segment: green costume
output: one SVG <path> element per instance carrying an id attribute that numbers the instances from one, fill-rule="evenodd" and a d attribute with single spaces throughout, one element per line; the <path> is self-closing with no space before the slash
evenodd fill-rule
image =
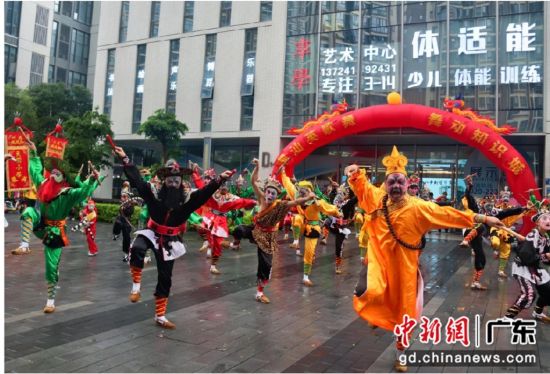
<path id="1" fill-rule="evenodd" d="M 141 207 L 138 219 L 139 226 L 140 230 L 142 228 L 146 228 L 147 223 L 149 218 L 148 206 L 144 203 Z M 144 175 L 146 176 L 142 176 L 142 178 L 145 182 L 149 183 L 151 179 L 151 175 Z"/>
<path id="2" fill-rule="evenodd" d="M 44 244 L 45 266 L 45 277 L 48 284 L 48 299 L 55 299 L 56 287 L 58 281 L 59 265 L 62 247 L 65 246 L 65 219 L 73 207 L 91 195 L 98 185 L 98 180 L 87 179 L 86 181 L 82 182 L 82 186 L 77 188 L 63 188 L 57 196 L 48 203 L 40 202 L 40 212 L 28 207 L 23 214 L 24 217 L 32 218 L 33 224 L 33 231 L 38 238 L 42 239 Z M 29 169 L 32 182 L 38 190 L 40 186 L 45 180 L 42 171 L 43 167 L 40 159 L 34 151 L 31 154 Z"/>

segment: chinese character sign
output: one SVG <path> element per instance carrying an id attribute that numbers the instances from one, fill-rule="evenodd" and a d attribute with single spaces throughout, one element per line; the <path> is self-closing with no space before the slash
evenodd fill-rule
<path id="1" fill-rule="evenodd" d="M 403 59 L 404 63 L 403 70 L 403 89 L 424 88 L 441 88 L 445 86 L 445 82 L 447 70 L 446 63 L 446 34 L 445 23 L 430 23 L 432 24 L 405 25 L 403 45 Z"/>
<path id="2" fill-rule="evenodd" d="M 46 138 L 46 149 L 45 156 L 54 158 L 63 159 L 65 149 L 67 145 L 68 139 L 55 137 L 54 135 L 48 135 Z"/>
<path id="3" fill-rule="evenodd" d="M 29 174 L 29 151 L 27 146 L 11 146 L 7 150 L 17 161 L 10 161 L 6 162 L 7 191 L 23 191 L 31 189 L 31 180 Z"/>
<path id="4" fill-rule="evenodd" d="M 201 91 L 201 99 L 205 99 L 212 98 L 214 86 L 215 62 L 214 58 L 210 58 L 205 61 Z"/>
<path id="5" fill-rule="evenodd" d="M 535 13 L 530 14 L 506 16 L 500 19 L 499 35 L 500 39 L 499 58 L 499 71 L 495 75 L 501 85 L 508 85 L 528 83 L 529 84 L 541 84 L 543 77 L 543 42 L 544 38 L 543 33 L 544 27 L 543 18 L 543 14 Z"/>
<path id="6" fill-rule="evenodd" d="M 398 43 L 377 43 L 365 45 L 362 50 L 361 85 L 361 90 L 365 92 L 380 91 L 385 92 L 399 89 L 399 83 L 397 77 L 399 77 L 398 63 L 399 59 L 398 53 L 400 49 Z"/>
<path id="7" fill-rule="evenodd" d="M 325 93 L 331 93 L 348 94 L 356 92 L 357 82 L 357 69 L 359 57 L 357 54 L 357 48 L 352 45 L 329 48 L 321 48 L 319 67 L 320 65 L 319 91 Z"/>
<path id="8" fill-rule="evenodd" d="M 256 55 L 255 51 L 247 51 L 245 55 L 243 67 L 243 71 L 241 81 L 241 96 L 248 96 L 253 94 L 254 86 L 255 71 L 256 59 Z"/>
<path id="9" fill-rule="evenodd" d="M 305 35 L 303 36 L 291 37 L 287 38 L 287 46 L 285 74 L 285 93 L 315 93 L 317 78 L 317 41 L 315 35 Z M 320 56 L 321 60 L 324 57 Z"/>

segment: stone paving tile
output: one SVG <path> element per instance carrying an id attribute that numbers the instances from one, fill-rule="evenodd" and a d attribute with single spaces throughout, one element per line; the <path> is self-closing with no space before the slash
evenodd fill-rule
<path id="1" fill-rule="evenodd" d="M 82 235 L 69 233 L 73 248 L 63 250 L 58 305 L 90 301 L 90 305 L 5 324 L 5 370 L 9 372 L 281 372 L 364 372 L 378 367 L 383 372 L 391 371 L 393 360 L 388 354 L 392 345 L 392 335 L 380 329 L 373 330 L 357 317 L 351 306 L 351 295 L 360 266 L 357 247 L 346 245 L 343 275 L 335 276 L 333 264 L 333 242 L 318 248 L 312 275 L 316 287 L 308 288 L 301 285 L 302 260 L 284 245 L 275 257 L 272 279 L 266 290 L 273 304 L 264 305 L 254 302 L 256 261 L 255 248 L 246 242 L 239 252 L 225 251 L 220 264 L 223 274 L 218 277 L 208 273 L 208 263 L 197 250 L 202 241 L 193 233 L 187 233 L 185 239 L 189 253 L 175 264 L 172 293 L 168 307 L 168 317 L 178 325 L 176 330 L 164 331 L 155 327 L 152 320 L 154 305 L 153 295 L 156 276 L 155 267 L 146 267 L 143 272 L 142 301 L 132 305 L 126 299 L 131 283 L 127 265 L 121 262 L 120 241 L 110 241 L 110 225 L 100 224 L 98 230 L 100 256 L 87 258 Z M 447 242 L 439 238 L 455 238 L 451 235 L 436 234 L 428 236 L 428 245 L 421 259 L 426 282 L 425 299 L 432 308 L 429 312 L 440 316 L 470 314 L 481 308 L 484 318 L 501 313 L 517 294 L 517 287 L 512 281 L 498 282 L 494 276 L 488 282 L 494 290 L 490 302 L 459 285 L 468 281 L 471 272 L 469 252 L 456 249 L 457 239 Z M 5 318 L 41 310 L 46 295 L 43 277 L 43 259 L 38 241 L 32 240 L 33 252 L 30 256 L 11 256 L 8 251 L 17 244 L 17 225 L 11 216 L 6 238 Z M 546 327 L 540 326 L 542 343 L 550 342 Z M 549 347 L 541 344 L 541 352 Z"/>

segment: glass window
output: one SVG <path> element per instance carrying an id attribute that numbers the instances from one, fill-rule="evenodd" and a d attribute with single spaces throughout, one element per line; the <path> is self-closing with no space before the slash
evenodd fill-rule
<path id="1" fill-rule="evenodd" d="M 80 85 L 86 86 L 86 78 L 87 80 L 86 74 L 79 73 L 77 72 L 69 71 L 69 77 L 68 82 L 69 86 Z"/>
<path id="2" fill-rule="evenodd" d="M 488 1 L 453 1 L 449 3 L 450 20 L 454 19 L 458 20 L 462 19 L 482 17 L 494 17 L 496 14 L 496 2 Z"/>
<path id="3" fill-rule="evenodd" d="M 205 44 L 206 42 L 205 51 L 205 64 L 203 72 L 203 80 L 201 90 L 201 99 L 211 99 L 213 95 L 215 80 L 214 82 L 215 74 L 215 62 L 216 48 L 217 38 L 216 34 L 210 34 L 206 36 Z"/>
<path id="4" fill-rule="evenodd" d="M 331 110 L 331 105 L 335 102 L 341 102 L 344 98 L 351 107 L 357 107 L 357 97 L 356 93 L 359 85 L 359 77 L 358 72 L 360 55 L 358 47 L 358 31 L 355 30 L 321 33 L 320 40 L 318 103 L 318 113 Z"/>
<path id="5" fill-rule="evenodd" d="M 103 113 L 110 116 L 111 110 L 113 91 L 113 86 L 115 77 L 114 73 L 115 65 L 115 54 L 116 50 L 111 48 L 108 52 L 107 59 L 108 59 L 107 63 L 104 98 Z"/>
<path id="6" fill-rule="evenodd" d="M 544 48 L 544 27 L 543 12 L 535 13 L 516 14 L 503 16 L 499 18 L 499 59 L 498 76 L 499 108 L 498 123 L 505 123 L 516 127 L 519 132 L 542 132 L 543 86 Z M 530 9 L 523 2 L 517 2 L 518 11 Z"/>
<path id="7" fill-rule="evenodd" d="M 73 14 L 73 19 L 74 19 L 82 23 L 87 25 L 91 25 L 93 9 L 93 2 L 89 1 L 76 1 L 74 5 Z"/>
<path id="8" fill-rule="evenodd" d="M 51 51 L 51 55 L 55 57 L 57 54 L 58 33 L 58 22 L 56 21 L 54 21 L 52 25 L 52 32 Z"/>
<path id="9" fill-rule="evenodd" d="M 256 55 L 257 33 L 257 28 L 245 30 L 245 44 L 243 62 L 243 67 L 241 81 L 241 96 L 249 96 L 254 94 L 255 68 Z"/>
<path id="10" fill-rule="evenodd" d="M 121 13 L 119 31 L 119 42 L 121 43 L 126 41 L 127 39 L 128 22 L 129 14 L 129 8 L 130 4 L 129 1 L 122 1 L 121 6 Z"/>
<path id="11" fill-rule="evenodd" d="M 400 87 L 401 39 L 401 26 L 386 26 L 373 28 L 363 29 L 362 34 L 360 78 L 360 107 L 382 104 L 386 104 L 386 96 L 389 91 L 398 91 Z"/>
<path id="12" fill-rule="evenodd" d="M 177 80 L 179 67 L 179 57 L 180 43 L 179 39 L 175 40 L 171 40 L 170 43 L 169 66 L 168 81 L 167 96 L 166 111 L 169 113 L 175 113 L 176 105 L 177 84 Z"/>
<path id="13" fill-rule="evenodd" d="M 157 37 L 158 35 L 159 24 L 160 18 L 160 8 L 161 4 L 160 1 L 153 1 L 151 4 L 151 11 L 150 32 L 150 37 Z"/>
<path id="14" fill-rule="evenodd" d="M 4 1 L 5 15 L 5 34 L 17 37 L 19 36 L 19 30 L 21 11 L 21 7 L 22 1 Z"/>
<path id="15" fill-rule="evenodd" d="M 43 83 L 43 76 L 44 68 L 45 56 L 38 54 L 33 52 L 31 59 L 30 82 L 30 86 L 37 85 Z"/>
<path id="16" fill-rule="evenodd" d="M 232 2 L 230 1 L 221 1 L 220 8 L 221 6 L 220 13 L 220 18 L 219 27 L 223 27 L 228 26 L 231 24 L 231 16 Z"/>
<path id="17" fill-rule="evenodd" d="M 54 11 L 55 13 L 59 13 L 59 11 L 60 1 L 54 1 Z"/>
<path id="18" fill-rule="evenodd" d="M 252 130 L 253 123 L 253 119 L 254 95 L 248 96 L 241 96 L 241 112 L 240 129 L 241 131 Z"/>
<path id="19" fill-rule="evenodd" d="M 184 6 L 184 17 L 183 32 L 189 32 L 193 31 L 194 9 L 194 1 L 185 1 Z"/>
<path id="20" fill-rule="evenodd" d="M 287 38 L 286 47 L 285 76 L 285 89 L 283 111 L 283 129 L 285 130 L 296 126 L 300 127 L 306 121 L 316 116 L 316 107 L 315 103 L 316 99 L 318 52 L 318 43 L 316 35 L 308 35 L 306 36 L 293 36 Z"/>
<path id="21" fill-rule="evenodd" d="M 67 70 L 63 68 L 59 67 L 57 67 L 56 70 L 56 75 L 55 80 L 56 82 L 60 82 L 65 84 L 67 79 Z"/>
<path id="22" fill-rule="evenodd" d="M 315 15 L 319 15 L 319 6 L 320 2 L 316 1 L 291 1 L 287 3 L 287 17 L 299 17 Z"/>
<path id="23" fill-rule="evenodd" d="M 318 32 L 319 24 L 319 15 L 312 15 L 314 16 L 293 17 L 287 19 L 287 35 L 290 36 L 309 34 Z M 291 4 L 290 2 L 287 4 Z"/>
<path id="24" fill-rule="evenodd" d="M 434 23 L 426 23 L 404 24 L 403 59 L 402 94 L 407 102 L 435 107 L 440 107 L 446 94 L 447 78 L 447 26 L 446 22 L 438 22 Z"/>
<path id="25" fill-rule="evenodd" d="M 529 12 L 534 13 L 539 13 L 542 15 L 544 11 L 543 7 L 544 1 L 500 1 L 499 4 L 499 15 L 516 15 L 520 13 L 525 13 Z"/>
<path id="26" fill-rule="evenodd" d="M 224 169 L 239 169 L 241 165 L 242 157 L 242 151 L 241 147 L 219 146 L 213 147 L 212 158 L 213 163 L 217 165 L 215 166 L 220 166 Z"/>
<path id="27" fill-rule="evenodd" d="M 67 17 L 72 17 L 72 1 L 62 1 L 61 7 L 61 11 L 62 15 L 69 16 Z"/>
<path id="28" fill-rule="evenodd" d="M 48 83 L 54 83 L 55 66 L 53 65 L 49 65 L 48 72 Z"/>
<path id="29" fill-rule="evenodd" d="M 446 6 L 447 2 L 409 2 L 403 2 L 404 24 L 425 23 L 439 21 L 446 21 Z"/>
<path id="30" fill-rule="evenodd" d="M 498 78 L 496 64 L 496 22 L 494 17 L 482 17 L 450 21 L 450 31 L 451 37 L 449 42 L 450 46 L 449 57 L 449 91 L 456 94 L 460 94 L 467 104 L 483 114 L 495 118 L 496 100 L 496 83 Z"/>
<path id="31" fill-rule="evenodd" d="M 36 10 L 35 22 L 34 35 L 33 42 L 39 44 L 44 45 L 48 44 L 47 43 L 48 23 L 49 11 L 48 9 L 37 5 Z"/>
<path id="32" fill-rule="evenodd" d="M 250 161 L 255 158 L 258 158 L 258 145 L 234 146 L 214 145 L 212 149 L 212 161 L 216 169 L 221 168 L 224 170 L 231 169 L 243 170 L 245 167 L 250 166 Z"/>
<path id="33" fill-rule="evenodd" d="M 401 25 L 401 4 L 393 5 L 388 2 L 362 2 L 362 27 L 367 28 L 382 28 L 388 26 Z"/>
<path id="34" fill-rule="evenodd" d="M 273 20 L 272 19 L 272 8 L 273 2 L 271 1 L 260 1 L 260 22 L 269 21 Z"/>
<path id="35" fill-rule="evenodd" d="M 67 25 L 61 24 L 60 27 L 59 37 L 58 54 L 57 58 L 58 57 L 62 59 L 68 60 L 69 54 L 69 44 L 71 33 L 71 29 Z"/>
<path id="36" fill-rule="evenodd" d="M 143 99 L 144 83 L 145 71 L 146 49 L 146 45 L 142 44 L 137 47 L 136 73 L 135 82 L 134 101 L 133 106 L 132 129 L 132 133 L 136 133 L 141 124 L 142 107 Z"/>
<path id="37" fill-rule="evenodd" d="M 83 65 L 88 65 L 89 47 L 90 36 L 89 34 L 76 29 L 72 29 L 71 50 L 71 62 Z"/>
<path id="38" fill-rule="evenodd" d="M 201 132 L 209 132 L 211 131 L 212 119 L 212 108 L 213 100 L 211 99 L 202 99 L 201 104 Z"/>
<path id="39" fill-rule="evenodd" d="M 15 82 L 16 74 L 17 60 L 17 56 L 18 48 L 7 44 L 4 47 L 4 53 L 5 75 L 5 83 L 11 83 Z"/>

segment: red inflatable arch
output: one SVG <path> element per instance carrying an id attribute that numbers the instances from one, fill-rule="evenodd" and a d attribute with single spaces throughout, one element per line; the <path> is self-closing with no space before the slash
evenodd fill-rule
<path id="1" fill-rule="evenodd" d="M 343 137 L 377 129 L 388 128 L 410 127 L 447 136 L 467 145 L 478 149 L 505 174 L 510 188 L 518 202 L 525 204 L 527 196 L 526 191 L 537 187 L 534 177 L 529 166 L 519 152 L 514 148 L 498 133 L 483 125 L 477 123 L 467 118 L 435 108 L 413 104 L 400 104 L 396 105 L 377 105 L 359 109 L 336 116 L 306 129 L 283 149 L 276 160 L 273 169 L 273 175 L 284 164 L 287 175 L 293 175 L 294 167 L 316 149 Z M 521 231 L 525 233 L 533 227 L 531 220 L 526 220 Z M 539 200 L 540 196 L 537 190 L 536 195 Z"/>

